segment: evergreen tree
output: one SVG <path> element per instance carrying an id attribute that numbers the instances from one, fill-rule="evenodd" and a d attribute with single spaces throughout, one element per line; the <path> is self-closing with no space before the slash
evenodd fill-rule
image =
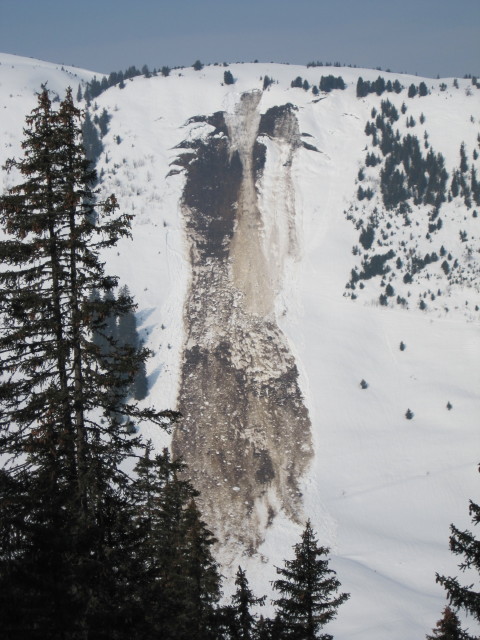
<path id="1" fill-rule="evenodd" d="M 465 174 L 468 170 L 468 164 L 467 157 L 465 149 L 465 143 L 462 142 L 461 146 L 460 147 L 460 171 Z"/>
<path id="2" fill-rule="evenodd" d="M 104 107 L 101 114 L 98 118 L 98 122 L 95 123 L 98 124 L 100 130 L 100 134 L 102 138 L 107 134 L 108 130 L 108 126 L 111 119 L 111 117 L 108 113 Z"/>
<path id="3" fill-rule="evenodd" d="M 212 555 L 211 548 L 215 540 L 203 521 L 194 500 L 198 494 L 189 481 L 180 479 L 185 470 L 185 465 L 179 461 L 172 461 L 168 449 L 152 457 L 152 446 L 148 442 L 144 454 L 137 464 L 134 485 L 134 512 L 133 519 L 141 540 L 136 557 L 144 577 L 136 595 L 146 613 L 140 637 L 161 637 L 166 640 L 205 640 L 216 637 L 217 622 L 216 605 L 220 596 L 220 578 L 217 565 Z"/>
<path id="4" fill-rule="evenodd" d="M 386 86 L 384 78 L 380 76 L 378 76 L 378 78 L 374 81 L 373 86 L 373 90 L 378 96 L 382 95 L 386 88 Z"/>
<path id="5" fill-rule="evenodd" d="M 257 598 L 249 586 L 245 571 L 238 567 L 235 580 L 235 584 L 237 588 L 231 599 L 231 604 L 227 609 L 229 636 L 232 640 L 253 640 L 258 637 L 257 621 L 258 616 L 252 613 L 251 608 L 257 606 L 263 606 L 265 600 L 265 596 Z"/>
<path id="6" fill-rule="evenodd" d="M 424 81 L 420 82 L 418 89 L 419 95 L 421 97 L 427 96 L 428 94 L 428 90 L 426 85 Z"/>
<path id="7" fill-rule="evenodd" d="M 224 84 L 226 85 L 230 85 L 234 84 L 235 81 L 233 76 L 230 70 L 226 70 L 225 72 L 224 70 Z"/>
<path id="8" fill-rule="evenodd" d="M 273 586 L 282 596 L 275 601 L 277 609 L 277 616 L 282 626 L 281 638 L 291 638 L 297 640 L 314 640 L 320 638 L 326 640 L 332 637 L 327 634 L 320 634 L 320 630 L 335 617 L 339 606 L 349 598 L 349 594 L 343 593 L 336 595 L 340 584 L 334 571 L 328 568 L 328 548 L 319 546 L 309 520 L 308 520 L 300 542 L 294 546 L 295 556 L 294 560 L 285 561 L 285 568 L 277 568 L 277 573 L 283 577 L 273 582 Z"/>
<path id="9" fill-rule="evenodd" d="M 426 635 L 426 640 L 469 640 L 469 637 L 466 632 L 462 630 L 459 618 L 453 610 L 447 605 L 442 612 L 442 617 L 436 624 L 436 628 L 432 630 L 432 635 Z"/>
<path id="10" fill-rule="evenodd" d="M 3 516 L 0 525 L 0 626 L 7 637 L 50 638 L 128 638 L 134 622 L 130 553 L 133 534 L 128 518 L 128 483 L 121 466 L 139 443 L 129 435 L 116 417 L 117 412 L 136 420 L 151 420 L 162 426 L 177 415 L 171 412 L 141 411 L 123 401 L 122 390 L 126 377 L 131 382 L 139 364 L 148 356 L 148 352 L 117 349 L 106 359 L 92 338 L 92 330 L 102 329 L 108 306 L 94 292 L 104 293 L 116 286 L 116 279 L 105 275 L 98 253 L 129 234 L 130 216 L 115 214 L 118 207 L 114 196 L 96 205 L 92 188 L 96 179 L 81 143 L 81 113 L 74 106 L 71 89 L 55 112 L 47 90 L 41 90 L 37 106 L 28 118 L 23 145 L 24 159 L 7 161 L 7 170 L 16 169 L 24 180 L 0 199 L 0 222 L 8 238 L 0 241 L 0 259 L 4 267 L 0 274 L 0 313 L 3 323 L 0 346 L 4 361 L 0 379 L 0 446 L 6 456 L 0 480 L 0 504 Z M 126 313 L 134 307 L 131 299 L 115 302 L 115 314 Z"/>
<path id="11" fill-rule="evenodd" d="M 265 75 L 263 79 L 263 89 L 264 91 L 274 82 L 273 78 L 272 78 L 267 75 Z"/>
<path id="12" fill-rule="evenodd" d="M 369 83 L 365 81 L 364 81 L 362 77 L 359 77 L 357 82 L 356 89 L 356 96 L 360 98 L 365 96 L 368 95 L 369 91 Z"/>
<path id="13" fill-rule="evenodd" d="M 95 164 L 103 150 L 103 145 L 101 141 L 96 128 L 90 117 L 88 110 L 82 124 L 82 135 L 86 158 L 93 164 Z M 85 100 L 86 98 L 86 92 L 85 93 Z"/>
<path id="14" fill-rule="evenodd" d="M 395 93 L 399 94 L 402 90 L 402 87 L 397 78 L 393 83 L 392 87 L 395 92 Z"/>
<path id="15" fill-rule="evenodd" d="M 456 555 L 463 556 L 463 560 L 459 566 L 462 572 L 468 571 L 475 572 L 477 581 L 480 573 L 480 541 L 476 539 L 473 533 L 467 530 L 461 531 L 451 524 L 450 549 Z M 480 592 L 474 589 L 474 585 L 462 586 L 457 578 L 441 576 L 437 574 L 436 579 L 447 591 L 450 604 L 457 608 L 461 608 L 475 619 L 477 623 L 480 623 Z M 480 506 L 470 500 L 469 510 L 474 526 L 480 522 Z"/>

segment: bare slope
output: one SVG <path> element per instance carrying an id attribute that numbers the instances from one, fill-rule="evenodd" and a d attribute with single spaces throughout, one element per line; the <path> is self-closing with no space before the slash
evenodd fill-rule
<path id="1" fill-rule="evenodd" d="M 201 502 L 205 516 L 224 546 L 240 541 L 252 554 L 263 540 L 266 527 L 272 524 L 280 508 L 296 521 L 301 521 L 301 497 L 298 484 L 312 453 L 310 423 L 299 388 L 297 368 L 285 338 L 276 323 L 274 312 L 275 285 L 279 285 L 278 269 L 279 253 L 269 253 L 265 243 L 264 224 L 258 207 L 255 177 L 264 167 L 254 167 L 254 149 L 261 119 L 257 109 L 261 92 L 243 93 L 232 114 L 219 113 L 207 120 L 215 127 L 208 136 L 189 145 L 196 153 L 186 153 L 187 180 L 184 187 L 183 202 L 192 266 L 192 280 L 185 307 L 186 340 L 178 405 L 184 417 L 174 434 L 173 451 L 184 458 L 196 487 L 201 491 Z M 272 140 L 280 135 L 293 152 L 299 141 L 294 112 L 286 110 L 272 114 Z M 290 221 L 280 220 L 279 226 L 288 226 Z M 286 123 L 291 121 L 290 132 L 286 131 Z"/>

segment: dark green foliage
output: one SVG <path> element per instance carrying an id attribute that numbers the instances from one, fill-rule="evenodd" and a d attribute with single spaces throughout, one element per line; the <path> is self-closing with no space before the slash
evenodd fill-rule
<path id="1" fill-rule="evenodd" d="M 469 636 L 461 627 L 460 621 L 454 610 L 447 605 L 442 612 L 442 617 L 436 624 L 436 628 L 432 630 L 432 635 L 426 634 L 426 640 L 469 640 Z"/>
<path id="2" fill-rule="evenodd" d="M 390 283 L 388 284 L 387 285 L 385 291 L 385 295 L 389 297 L 393 297 L 395 294 L 395 292 L 393 287 Z"/>
<path id="3" fill-rule="evenodd" d="M 277 572 L 281 577 L 273 582 L 273 588 L 281 594 L 275 602 L 280 633 L 276 638 L 291 638 L 297 640 L 312 640 L 325 637 L 320 631 L 326 624 L 336 617 L 338 607 L 350 598 L 348 593 L 337 594 L 340 584 L 334 571 L 328 568 L 328 548 L 319 546 L 309 520 L 302 535 L 301 542 L 294 546 L 295 559 L 285 561 L 283 568 L 277 568 Z"/>
<path id="4" fill-rule="evenodd" d="M 430 147 L 426 157 L 423 156 L 418 138 L 409 134 L 401 139 L 398 133 L 394 134 L 390 124 L 379 115 L 376 122 L 377 128 L 382 134 L 380 149 L 386 158 L 384 166 L 380 173 L 381 187 L 384 203 L 387 209 L 394 209 L 412 197 L 415 204 L 429 204 L 437 208 L 444 202 L 448 175 L 445 169 L 443 155 L 434 153 Z M 367 155 L 368 161 L 371 165 L 372 157 Z"/>
<path id="5" fill-rule="evenodd" d="M 254 640 L 258 638 L 258 616 L 252 612 L 252 608 L 258 606 L 263 606 L 266 597 L 256 598 L 250 587 L 245 573 L 239 566 L 235 580 L 235 584 L 237 588 L 231 599 L 231 603 L 224 612 L 226 616 L 229 635 L 230 640 Z M 262 627 L 264 622 L 262 619 Z"/>
<path id="6" fill-rule="evenodd" d="M 404 351 L 406 348 L 406 346 L 404 342 L 402 340 L 400 343 L 400 351 Z"/>
<path id="7" fill-rule="evenodd" d="M 381 171 L 380 175 L 381 179 L 381 190 L 385 207 L 391 210 L 407 199 L 409 194 L 406 187 L 406 177 L 403 171 L 396 168 L 395 159 L 390 156 L 386 160 L 384 167 Z"/>
<path id="8" fill-rule="evenodd" d="M 409 86 L 408 93 L 408 97 L 411 98 L 415 97 L 417 94 L 417 88 L 413 83 Z"/>
<path id="9" fill-rule="evenodd" d="M 374 167 L 378 164 L 381 163 L 381 159 L 372 152 L 373 153 L 368 153 L 365 160 L 365 164 L 368 168 L 370 166 Z"/>
<path id="10" fill-rule="evenodd" d="M 162 76 L 167 77 L 171 74 L 170 73 L 171 69 L 167 66 L 162 66 L 161 71 Z"/>
<path id="11" fill-rule="evenodd" d="M 373 243 L 375 235 L 375 229 L 373 225 L 369 225 L 363 229 L 360 235 L 359 240 L 365 250 L 370 249 Z"/>
<path id="12" fill-rule="evenodd" d="M 359 274 L 359 278 L 365 280 L 370 279 L 378 275 L 384 275 L 390 271 L 390 267 L 386 263 L 387 261 L 392 259 L 395 255 L 394 250 L 390 250 L 385 254 L 378 254 L 374 255 L 369 259 L 365 259 L 362 263 L 363 271 Z"/>
<path id="13" fill-rule="evenodd" d="M 403 88 L 397 78 L 393 83 L 392 87 L 394 92 L 398 94 L 402 91 Z"/>
<path id="14" fill-rule="evenodd" d="M 378 76 L 376 80 L 372 82 L 368 81 L 364 81 L 360 76 L 357 82 L 356 93 L 357 97 L 364 97 L 370 93 L 375 93 L 379 96 L 383 94 L 387 89 L 387 84 L 382 76 Z M 390 83 L 388 86 L 388 90 L 392 91 L 394 86 Z"/>
<path id="15" fill-rule="evenodd" d="M 293 88 L 303 88 L 303 79 L 299 76 L 297 76 L 293 81 L 292 79 L 291 86 Z"/>
<path id="16" fill-rule="evenodd" d="M 274 80 L 267 75 L 265 75 L 263 79 L 263 90 L 266 90 L 272 83 L 273 85 Z"/>
<path id="17" fill-rule="evenodd" d="M 87 84 L 86 88 L 84 92 L 84 97 L 88 105 L 91 100 L 99 96 L 102 91 L 102 87 L 101 83 L 97 79 L 95 75 L 94 78 L 89 82 Z"/>
<path id="18" fill-rule="evenodd" d="M 428 95 L 428 90 L 426 85 L 424 81 L 420 82 L 418 89 L 418 93 L 420 97 L 423 97 Z"/>
<path id="19" fill-rule="evenodd" d="M 357 197 L 360 201 L 364 199 L 371 200 L 374 194 L 373 190 L 369 187 L 365 188 L 364 190 L 362 186 L 359 186 L 357 192 Z"/>
<path id="20" fill-rule="evenodd" d="M 140 572 L 149 578 L 138 584 L 136 595 L 146 613 L 138 628 L 140 638 L 160 637 L 166 640 L 204 640 L 216 638 L 215 606 L 220 596 L 220 577 L 211 550 L 215 540 L 202 521 L 194 500 L 198 494 L 189 482 L 178 477 L 186 468 L 181 462 L 171 460 L 169 452 L 165 449 L 162 454 L 152 455 L 152 447 L 149 442 L 136 467 L 137 478 L 134 482 L 134 500 L 133 519 L 141 540 L 136 556 Z"/>
<path id="21" fill-rule="evenodd" d="M 438 255 L 434 252 L 430 253 L 432 254 L 427 253 L 423 258 L 416 255 L 413 255 L 411 259 L 411 271 L 412 275 L 416 274 L 429 264 L 433 263 L 438 261 Z"/>
<path id="22" fill-rule="evenodd" d="M 325 92 L 329 92 L 336 89 L 343 90 L 346 88 L 345 82 L 341 76 L 335 77 L 332 75 L 327 76 L 322 76 L 320 80 L 319 87 L 320 91 Z"/>
<path id="23" fill-rule="evenodd" d="M 91 119 L 88 111 L 87 111 L 81 127 L 82 133 L 83 144 L 85 151 L 86 158 L 94 165 L 101 154 L 103 150 L 103 145 L 98 134 L 97 129 Z"/>
<path id="24" fill-rule="evenodd" d="M 92 329 L 101 331 L 110 312 L 126 313 L 134 309 L 132 298 L 106 303 L 101 296 L 116 286 L 116 278 L 105 275 L 98 253 L 129 234 L 130 216 L 115 213 L 118 207 L 114 196 L 96 205 L 92 188 L 96 179 L 81 143 L 81 113 L 75 108 L 70 89 L 56 112 L 45 89 L 38 95 L 38 105 L 27 119 L 23 159 L 7 161 L 7 169 L 17 169 L 24 180 L 0 199 L 0 220 L 7 239 L 1 240 L 0 305 L 3 327 L 0 344 L 4 362 L 0 379 L 0 444 L 5 457 L 0 475 L 0 598 L 0 626 L 5 637 L 45 638 L 87 638 L 95 628 L 95 638 L 131 638 L 135 624 L 134 569 L 130 548 L 136 536 L 129 523 L 129 491 L 122 465 L 132 454 L 139 441 L 128 435 L 117 416 L 122 415 L 137 421 L 150 420 L 163 427 L 177 415 L 171 412 L 141 411 L 123 401 L 122 390 L 126 380 L 130 384 L 137 368 L 148 352 L 116 349 L 106 358 L 101 347 L 92 339 Z"/>
<path id="25" fill-rule="evenodd" d="M 465 174 L 468 170 L 468 164 L 467 157 L 465 149 L 465 143 L 462 142 L 461 146 L 460 147 L 460 171 Z"/>
<path id="26" fill-rule="evenodd" d="M 409 420 L 413 419 L 414 415 L 414 413 L 409 409 L 407 409 L 407 412 L 405 414 L 406 419 Z"/>
<path id="27" fill-rule="evenodd" d="M 309 81 L 305 79 L 303 82 L 302 87 L 304 90 L 305 91 L 309 91 L 310 87 Z"/>
<path id="28" fill-rule="evenodd" d="M 384 78 L 379 76 L 374 82 L 372 85 L 372 87 L 375 93 L 379 96 L 383 94 L 386 89 L 386 84 Z"/>
<path id="29" fill-rule="evenodd" d="M 360 386 L 362 390 L 363 390 L 367 389 L 369 385 L 368 384 L 363 378 L 360 383 Z"/>
<path id="30" fill-rule="evenodd" d="M 362 77 L 359 77 L 356 88 L 356 96 L 360 98 L 367 96 L 369 92 L 367 86 L 367 82 L 366 84 Z"/>
<path id="31" fill-rule="evenodd" d="M 203 65 L 200 60 L 196 60 L 192 66 L 195 71 L 199 71 L 203 69 Z"/>
<path id="32" fill-rule="evenodd" d="M 227 85 L 233 85 L 235 82 L 235 80 L 230 70 L 225 70 L 224 73 L 224 84 Z"/>
<path id="33" fill-rule="evenodd" d="M 383 117 L 387 118 L 392 124 L 399 119 L 399 115 L 397 110 L 395 106 L 388 100 L 381 100 L 381 112 Z"/>
<path id="34" fill-rule="evenodd" d="M 451 534 L 449 542 L 452 553 L 463 558 L 459 567 L 461 571 L 471 573 L 477 584 L 480 571 L 480 542 L 470 530 L 461 531 L 452 524 L 450 528 Z M 475 619 L 476 623 L 480 623 L 480 593 L 475 589 L 470 578 L 467 586 L 462 585 L 457 578 L 447 577 L 437 574 L 436 581 L 446 589 L 450 605 L 463 610 Z M 480 506 L 470 500 L 469 511 L 474 527 L 480 523 Z"/>
<path id="35" fill-rule="evenodd" d="M 476 204 L 480 206 L 480 182 L 478 181 L 475 167 L 472 166 L 471 171 L 471 181 L 470 188 L 472 196 Z"/>
<path id="36" fill-rule="evenodd" d="M 106 135 L 108 131 L 108 127 L 111 117 L 104 108 L 100 116 L 95 115 L 93 121 L 98 126 L 100 130 L 100 134 L 102 138 Z"/>
<path id="37" fill-rule="evenodd" d="M 448 401 L 446 407 L 449 411 L 453 408 L 453 405 L 449 402 L 451 401 Z"/>

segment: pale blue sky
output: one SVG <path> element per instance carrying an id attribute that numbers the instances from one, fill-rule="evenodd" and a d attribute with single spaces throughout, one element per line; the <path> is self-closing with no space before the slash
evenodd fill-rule
<path id="1" fill-rule="evenodd" d="M 197 58 L 204 62 L 269 61 L 305 64 L 311 60 L 330 61 L 409 72 L 429 76 L 462 76 L 466 73 L 480 75 L 480 0 L 180 0 L 79 0 L 0 0 L 0 51 L 81 67 L 101 72 L 124 69 L 129 65 L 156 67 L 192 64 Z"/>

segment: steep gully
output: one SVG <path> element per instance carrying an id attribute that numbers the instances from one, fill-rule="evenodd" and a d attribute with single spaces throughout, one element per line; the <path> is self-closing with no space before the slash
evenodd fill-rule
<path id="1" fill-rule="evenodd" d="M 186 175 L 182 206 L 190 252 L 192 275 L 184 312 L 187 335 L 181 377 L 179 404 L 183 417 L 173 436 L 173 452 L 188 463 L 190 477 L 201 494 L 201 507 L 206 520 L 224 546 L 231 548 L 240 543 L 250 553 L 254 553 L 264 538 L 264 532 L 281 508 L 291 519 L 298 520 L 301 512 L 299 481 L 312 455 L 310 420 L 299 388 L 297 368 L 285 337 L 277 325 L 274 311 L 275 293 L 280 281 L 284 256 L 296 252 L 293 197 L 290 172 L 293 154 L 301 143 L 296 116 L 292 105 L 274 107 L 261 116 L 258 109 L 261 92 L 242 94 L 233 114 L 221 112 L 192 120 L 211 124 L 215 129 L 207 136 L 184 144 L 176 164 L 185 167 Z M 290 195 L 279 203 L 278 218 L 266 225 L 259 208 L 256 184 L 261 178 L 266 159 L 265 137 L 277 145 L 282 161 L 277 170 Z"/>

